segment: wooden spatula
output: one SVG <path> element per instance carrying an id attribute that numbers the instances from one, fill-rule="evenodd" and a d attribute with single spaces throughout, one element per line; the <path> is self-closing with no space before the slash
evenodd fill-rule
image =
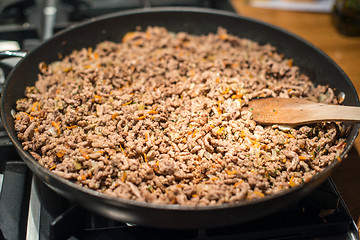
<path id="1" fill-rule="evenodd" d="M 253 114 L 253 118 L 257 123 L 266 124 L 274 124 L 295 125 L 313 123 L 328 121 L 360 121 L 360 107 L 356 107 L 337 105 L 331 105 L 313 102 L 303 99 L 281 98 L 264 98 L 262 99 L 251 100 L 249 103 L 249 110 L 251 110 Z"/>

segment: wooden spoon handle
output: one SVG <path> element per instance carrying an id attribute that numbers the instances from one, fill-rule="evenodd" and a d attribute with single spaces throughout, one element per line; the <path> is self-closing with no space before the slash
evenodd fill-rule
<path id="1" fill-rule="evenodd" d="M 360 107 L 345 106 L 337 105 L 327 105 L 321 104 L 315 105 L 314 103 L 314 105 L 311 109 L 311 111 L 313 111 L 312 115 L 314 120 L 339 121 L 360 121 Z"/>
<path id="2" fill-rule="evenodd" d="M 253 118 L 256 122 L 264 124 L 286 124 L 293 125 L 313 123 L 328 121 L 360 121 L 360 107 L 345 106 L 337 105 L 331 105 L 313 102 L 303 99 L 275 98 L 267 98 L 263 99 L 253 100 L 249 102 L 249 106 L 253 113 Z"/>

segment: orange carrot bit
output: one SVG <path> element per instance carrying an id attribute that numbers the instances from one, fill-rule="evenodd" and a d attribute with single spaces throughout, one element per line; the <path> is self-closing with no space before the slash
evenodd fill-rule
<path id="1" fill-rule="evenodd" d="M 291 67 L 293 66 L 293 59 L 289 59 L 288 62 L 288 66 Z"/>
<path id="2" fill-rule="evenodd" d="M 28 113 L 24 112 L 22 113 L 26 114 L 29 118 L 31 120 L 33 120 L 35 118 Z"/>
<path id="3" fill-rule="evenodd" d="M 126 171 L 125 173 L 124 171 L 121 179 L 122 182 L 125 182 L 127 177 Z"/>
<path id="4" fill-rule="evenodd" d="M 98 95 L 94 95 L 94 99 L 95 98 L 99 100 L 101 100 L 102 97 Z"/>
<path id="5" fill-rule="evenodd" d="M 191 70 L 188 72 L 191 78 L 192 77 L 195 75 L 195 70 Z"/>
<path id="6" fill-rule="evenodd" d="M 155 106 L 155 108 L 149 111 L 148 114 L 156 114 L 159 112 L 157 111 L 156 110 L 158 106 Z"/>
<path id="7" fill-rule="evenodd" d="M 149 31 L 146 31 L 145 36 L 146 39 L 149 40 L 151 39 L 151 35 Z"/>
<path id="8" fill-rule="evenodd" d="M 62 158 L 65 154 L 65 152 L 61 150 L 58 152 L 57 152 L 56 156 L 60 158 Z"/>
<path id="9" fill-rule="evenodd" d="M 121 143 L 119 146 L 122 152 L 124 152 L 124 150 L 121 145 Z"/>
<path id="10" fill-rule="evenodd" d="M 215 159 L 216 162 L 221 165 L 222 164 L 222 160 L 221 162 L 220 158 Z"/>
<path id="11" fill-rule="evenodd" d="M 142 44 L 144 42 L 140 39 L 138 40 L 133 44 L 136 46 L 138 46 Z"/>
<path id="12" fill-rule="evenodd" d="M 102 155 L 104 154 L 104 151 L 100 150 L 96 152 L 99 153 Z"/>
<path id="13" fill-rule="evenodd" d="M 66 126 L 67 129 L 72 129 L 77 127 L 77 125 L 74 125 L 70 126 Z"/>
<path id="14" fill-rule="evenodd" d="M 234 186 L 235 187 L 236 187 L 243 182 L 243 180 L 239 180 L 241 181 L 235 183 Z"/>
<path id="15" fill-rule="evenodd" d="M 192 134 L 192 138 L 195 138 L 196 136 L 197 131 L 195 129 Z"/>
<path id="16" fill-rule="evenodd" d="M 147 113 L 150 114 L 158 114 L 158 111 L 151 110 Z"/>
<path id="17" fill-rule="evenodd" d="M 295 187 L 297 185 L 294 181 L 294 176 L 292 176 L 289 181 L 289 185 L 292 187 Z"/>
<path id="18" fill-rule="evenodd" d="M 119 146 L 121 151 L 124 155 L 126 158 L 127 154 L 125 152 L 125 151 L 121 145 L 120 143 Z"/>
<path id="19" fill-rule="evenodd" d="M 101 103 L 101 101 L 102 97 L 98 95 L 94 95 L 94 99 L 93 97 L 92 101 L 94 103 L 96 102 Z"/>
<path id="20" fill-rule="evenodd" d="M 85 175 L 81 175 L 81 180 L 86 180 L 86 176 Z"/>
<path id="21" fill-rule="evenodd" d="M 183 46 L 187 47 L 185 46 L 189 46 L 190 42 L 186 40 L 184 42 L 183 40 L 183 44 L 182 42 Z"/>
<path id="22" fill-rule="evenodd" d="M 223 132 L 224 128 L 225 127 L 220 127 L 217 131 L 216 133 L 219 135 Z"/>
<path id="23" fill-rule="evenodd" d="M 146 153 L 143 153 L 145 163 L 146 162 L 147 164 L 147 157 Z"/>
<path id="24" fill-rule="evenodd" d="M 130 100 L 130 101 L 123 104 L 121 105 L 124 106 L 128 105 L 132 103 L 132 100 Z"/>
<path id="25" fill-rule="evenodd" d="M 68 68 L 64 68 L 63 71 L 65 73 L 67 73 L 71 71 L 72 69 L 72 67 L 66 67 Z"/>
<path id="26" fill-rule="evenodd" d="M 253 192 L 253 193 L 261 197 L 264 197 L 265 196 L 262 192 L 256 191 Z"/>
<path id="27" fill-rule="evenodd" d="M 88 49 L 88 55 L 90 55 L 91 54 L 93 50 L 92 47 L 88 47 L 87 51 Z"/>
<path id="28" fill-rule="evenodd" d="M 347 143 L 345 141 L 343 142 L 338 146 L 341 147 L 345 147 Z"/>
<path id="29" fill-rule="evenodd" d="M 135 33 L 133 32 L 128 32 L 123 36 L 122 41 L 122 42 L 126 42 L 130 40 L 134 37 Z"/>
<path id="30" fill-rule="evenodd" d="M 219 38 L 222 40 L 227 40 L 229 36 L 227 35 L 229 34 L 223 34 L 219 35 Z"/>
<path id="31" fill-rule="evenodd" d="M 244 96 L 242 95 L 244 94 L 238 93 L 231 96 L 232 99 L 237 99 L 242 100 L 240 99 Z"/>
<path id="32" fill-rule="evenodd" d="M 81 149 L 79 149 L 79 151 L 83 157 L 87 160 L 91 158 L 90 157 L 86 152 L 85 150 Z"/>
<path id="33" fill-rule="evenodd" d="M 56 129 L 58 135 L 60 135 L 61 131 L 60 128 L 59 123 L 58 123 L 54 121 L 51 122 L 52 126 Z"/>
<path id="34" fill-rule="evenodd" d="M 286 133 L 286 135 L 290 138 L 295 138 L 292 134 Z"/>
<path id="35" fill-rule="evenodd" d="M 84 65 L 83 67 L 86 69 L 90 69 L 94 66 L 90 65 Z"/>
<path id="36" fill-rule="evenodd" d="M 115 112 L 117 113 L 114 113 L 111 117 L 111 119 L 116 119 L 116 117 L 117 117 L 119 113 Z"/>
<path id="37" fill-rule="evenodd" d="M 229 171 L 231 170 L 226 170 L 226 173 L 229 175 L 233 175 L 237 174 L 237 171 L 235 170 Z"/>
<path id="38" fill-rule="evenodd" d="M 54 165 L 49 169 L 52 170 L 56 168 L 56 164 Z"/>
<path id="39" fill-rule="evenodd" d="M 225 90 L 222 92 L 220 93 L 225 94 L 229 93 L 230 89 L 230 88 L 228 85 Z"/>
<path id="40" fill-rule="evenodd" d="M 36 102 L 34 102 L 31 108 L 31 112 L 37 111 L 40 110 L 40 104 L 37 100 Z"/>
<path id="41" fill-rule="evenodd" d="M 139 117 L 138 116 L 138 120 L 142 120 L 146 118 L 146 116 L 144 115 Z"/>

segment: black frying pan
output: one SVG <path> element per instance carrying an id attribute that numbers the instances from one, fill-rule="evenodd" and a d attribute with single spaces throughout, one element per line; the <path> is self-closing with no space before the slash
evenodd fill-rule
<path id="1" fill-rule="evenodd" d="M 117 220 L 155 227 L 183 229 L 188 228 L 201 228 L 230 225 L 252 220 L 267 215 L 304 196 L 325 181 L 341 162 L 336 161 L 308 182 L 275 195 L 267 196 L 261 199 L 217 206 L 201 206 L 203 207 L 152 204 L 114 198 L 79 186 L 52 173 L 36 162 L 22 147 L 16 136 L 11 110 L 15 107 L 15 100 L 24 97 L 24 87 L 34 84 L 38 73 L 38 64 L 43 61 L 48 63 L 58 60 L 58 53 L 65 55 L 76 49 L 93 46 L 104 40 L 120 41 L 125 33 L 134 30 L 136 26 L 141 26 L 143 30 L 148 26 L 163 26 L 174 32 L 185 31 L 191 34 L 205 34 L 211 32 L 216 32 L 218 25 L 226 28 L 230 33 L 257 41 L 263 44 L 270 43 L 275 46 L 288 58 L 293 58 L 295 64 L 299 66 L 317 84 L 327 84 L 331 87 L 336 88 L 337 93 L 344 92 L 346 96 L 344 104 L 349 105 L 359 106 L 359 100 L 354 87 L 343 71 L 327 56 L 315 47 L 296 36 L 273 26 L 234 14 L 220 11 L 191 8 L 153 8 L 122 12 L 102 17 L 68 29 L 56 35 L 23 58 L 21 62 L 14 68 L 7 78 L 1 98 L 1 113 L 4 126 L 16 149 L 24 161 L 35 175 L 55 191 L 87 208 L 98 213 Z M 351 147 L 359 131 L 359 124 L 352 124 L 345 151 L 340 156 L 342 160 Z"/>

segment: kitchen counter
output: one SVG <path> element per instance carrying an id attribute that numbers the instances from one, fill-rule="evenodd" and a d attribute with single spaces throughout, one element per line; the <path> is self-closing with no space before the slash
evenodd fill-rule
<path id="1" fill-rule="evenodd" d="M 352 81 L 358 93 L 360 93 L 360 37 L 348 37 L 340 34 L 332 23 L 330 14 L 326 13 L 300 12 L 251 7 L 243 0 L 233 0 L 231 1 L 237 12 L 244 16 L 253 18 L 275 25 L 300 36 L 323 51 L 333 59 L 344 71 Z M 360 225 L 360 137 L 358 137 L 355 142 L 354 146 L 339 168 L 335 172 L 332 177 L 359 228 Z"/>

